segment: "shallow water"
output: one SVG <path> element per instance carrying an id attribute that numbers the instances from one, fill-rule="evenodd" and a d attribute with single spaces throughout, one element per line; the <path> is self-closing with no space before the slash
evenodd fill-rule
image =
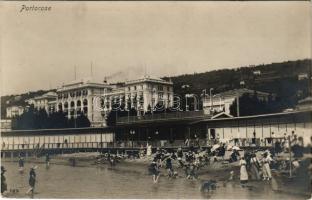
<path id="1" fill-rule="evenodd" d="M 127 171 L 120 169 L 118 165 L 114 169 L 110 169 L 105 165 L 101 167 L 94 166 L 86 167 L 74 167 L 62 165 L 57 165 L 51 164 L 48 170 L 44 164 L 35 164 L 39 166 L 36 170 L 37 176 L 36 190 L 33 198 L 173 198 L 177 199 L 202 198 L 253 199 L 307 199 L 307 197 L 272 191 L 272 185 L 267 182 L 255 182 L 249 183 L 250 187 L 243 187 L 236 181 L 225 183 L 219 180 L 217 189 L 207 194 L 201 193 L 199 189 L 201 184 L 201 180 L 187 180 L 183 177 L 170 180 L 163 176 L 159 177 L 159 183 L 153 185 L 152 178 L 147 173 L 147 167 L 129 165 L 129 168 L 134 168 Z M 28 189 L 28 178 L 29 170 L 32 165 L 31 163 L 25 163 L 25 171 L 22 175 L 18 171 L 18 164 L 15 162 L 1 162 L 7 170 L 6 175 L 8 188 L 15 188 L 20 189 L 18 193 L 9 195 L 10 197 L 23 198 L 30 198 L 25 193 Z M 205 180 L 211 179 L 213 175 L 205 174 L 200 176 L 200 179 Z"/>

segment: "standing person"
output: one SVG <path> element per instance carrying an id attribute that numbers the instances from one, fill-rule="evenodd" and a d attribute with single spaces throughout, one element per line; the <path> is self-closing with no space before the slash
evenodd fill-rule
<path id="1" fill-rule="evenodd" d="M 272 177 L 271 172 L 270 165 L 269 165 L 272 160 L 268 155 L 268 154 L 266 151 L 263 155 L 262 162 L 263 178 L 263 180 L 270 180 Z"/>
<path id="2" fill-rule="evenodd" d="M 152 145 L 147 144 L 146 156 L 149 157 L 152 155 Z"/>
<path id="3" fill-rule="evenodd" d="M 179 149 L 178 147 L 177 154 L 177 158 L 179 163 L 179 167 L 183 167 L 184 165 L 182 161 L 183 156 L 183 152 L 181 146 Z"/>
<path id="4" fill-rule="evenodd" d="M 189 144 L 189 139 L 187 137 L 184 142 L 185 146 L 187 146 L 188 148 Z"/>
<path id="5" fill-rule="evenodd" d="M 35 170 L 37 167 L 38 166 L 35 166 L 31 167 L 29 174 L 29 182 L 30 188 L 26 193 L 32 192 L 32 196 L 34 194 L 36 179 L 36 174 Z"/>
<path id="6" fill-rule="evenodd" d="M 50 158 L 49 153 L 47 153 L 45 158 L 46 166 L 47 167 L 49 167 L 50 162 Z"/>
<path id="7" fill-rule="evenodd" d="M 235 149 L 233 149 L 231 154 L 230 157 L 229 161 L 230 163 L 238 161 L 238 156 L 240 156 L 239 152 Z"/>
<path id="8" fill-rule="evenodd" d="M 19 166 L 19 171 L 22 173 L 24 169 L 24 160 L 22 156 L 20 154 L 19 156 L 19 162 L 18 160 Z"/>
<path id="9" fill-rule="evenodd" d="M 276 155 L 277 155 L 282 152 L 281 142 L 277 139 L 275 143 L 275 151 Z"/>
<path id="10" fill-rule="evenodd" d="M 219 149 L 218 156 L 223 158 L 221 159 L 224 160 L 225 151 L 226 151 L 225 147 L 225 143 L 222 143 Z"/>
<path id="11" fill-rule="evenodd" d="M 247 164 L 244 157 L 241 157 L 240 164 L 241 168 L 240 166 L 240 180 L 242 184 L 244 184 L 248 182 L 248 175 L 246 167 Z"/>
<path id="12" fill-rule="evenodd" d="M 142 144 L 141 143 L 139 156 L 141 158 L 145 157 L 144 156 L 144 148 Z"/>
<path id="13" fill-rule="evenodd" d="M 200 147 L 200 144 L 199 137 L 196 133 L 195 135 L 195 146 Z"/>
<path id="14" fill-rule="evenodd" d="M 162 164 L 163 153 L 162 152 L 158 147 L 154 158 L 156 161 L 158 166 L 161 166 Z"/>
<path id="15" fill-rule="evenodd" d="M 249 171 L 251 164 L 250 166 L 251 163 L 250 162 L 252 153 L 248 150 L 246 150 L 244 154 L 244 158 L 247 164 L 246 165 L 246 166 Z"/>
<path id="16" fill-rule="evenodd" d="M 255 153 L 254 152 L 251 156 L 250 165 L 251 163 L 251 173 L 252 179 L 259 180 L 261 179 L 260 176 L 259 172 L 260 168 L 260 164 L 258 158 L 257 158 Z"/>
<path id="17" fill-rule="evenodd" d="M 156 163 L 156 159 L 154 159 L 150 166 L 150 171 L 152 174 L 154 184 L 155 183 L 156 183 L 158 182 L 159 174 L 160 173 L 158 164 Z"/>
<path id="18" fill-rule="evenodd" d="M 187 179 L 194 179 L 192 180 L 196 179 L 196 174 L 195 169 L 196 171 L 195 167 L 196 167 L 194 163 L 192 162 L 190 162 L 189 165 L 187 177 Z"/>
<path id="19" fill-rule="evenodd" d="M 3 194 L 6 190 L 7 192 L 7 186 L 6 179 L 4 175 L 5 171 L 6 173 L 6 168 L 5 170 L 4 166 L 1 166 L 1 194 Z"/>
<path id="20" fill-rule="evenodd" d="M 168 178 L 169 178 L 173 177 L 174 171 L 173 170 L 172 161 L 171 157 L 168 157 L 166 160 L 166 167 L 165 168 L 167 169 L 168 173 Z"/>

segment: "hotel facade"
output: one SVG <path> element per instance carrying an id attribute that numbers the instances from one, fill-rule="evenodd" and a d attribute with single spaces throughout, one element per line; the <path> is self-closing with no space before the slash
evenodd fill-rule
<path id="1" fill-rule="evenodd" d="M 162 104 L 164 109 L 173 106 L 173 82 L 155 78 L 145 77 L 140 79 L 128 81 L 116 84 L 108 84 L 106 81 L 102 82 L 96 82 L 90 79 L 77 80 L 63 85 L 54 92 L 51 91 L 42 95 L 26 100 L 29 105 L 33 105 L 37 109 L 45 109 L 48 114 L 57 111 L 64 112 L 68 118 L 76 118 L 83 114 L 89 119 L 92 127 L 101 127 L 106 126 L 106 119 L 110 111 L 114 110 L 114 107 L 123 105 L 124 110 L 136 109 L 138 116 L 144 115 L 145 113 L 149 111 L 153 112 L 153 110 L 157 104 Z M 13 116 L 12 112 L 8 112 L 7 118 L 12 118 Z M 19 116 L 25 109 L 17 111 Z"/>
<path id="2" fill-rule="evenodd" d="M 143 77 L 145 78 L 135 80 L 127 81 L 121 86 L 114 86 L 106 90 L 102 97 L 104 101 L 104 112 L 106 113 L 114 109 L 113 105 L 117 103 L 118 105 L 124 104 L 126 110 L 134 109 L 138 111 L 138 116 L 143 115 L 147 112 L 153 112 L 157 104 L 161 104 L 165 108 L 172 107 L 173 103 L 173 84 L 171 81 L 167 81 L 160 79 L 153 78 L 147 77 Z"/>

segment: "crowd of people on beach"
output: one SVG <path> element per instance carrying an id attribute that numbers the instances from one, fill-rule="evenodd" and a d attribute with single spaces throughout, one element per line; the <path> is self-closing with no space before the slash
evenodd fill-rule
<path id="1" fill-rule="evenodd" d="M 210 145 L 203 147 L 198 146 L 180 147 L 176 150 L 173 149 L 157 148 L 153 154 L 150 144 L 146 149 L 142 147 L 139 151 L 138 155 L 130 154 L 124 156 L 118 154 L 104 153 L 95 161 L 99 164 L 104 161 L 109 163 L 112 168 L 123 159 L 136 158 L 146 158 L 151 161 L 148 167 L 148 172 L 152 177 L 153 183 L 157 184 L 163 167 L 166 172 L 165 176 L 169 179 L 174 179 L 178 177 L 184 177 L 189 180 L 194 180 L 198 179 L 200 169 L 206 166 L 212 165 L 214 163 L 219 163 L 222 165 L 230 165 L 239 167 L 238 173 L 231 169 L 228 180 L 232 181 L 237 175 L 242 185 L 246 184 L 249 180 L 264 181 L 270 181 L 272 178 L 272 169 L 277 170 L 287 170 L 291 167 L 294 172 L 300 167 L 300 159 L 304 153 L 302 141 L 294 132 L 289 136 L 275 141 L 270 148 L 263 149 L 259 148 L 249 148 L 244 150 L 237 146 L 232 146 L 228 143 L 217 141 Z M 26 193 L 34 194 L 37 179 L 36 170 L 37 166 L 31 166 L 29 173 L 29 189 Z M 7 192 L 7 187 L 5 175 L 6 169 L 1 165 L 1 193 Z M 24 158 L 21 153 L 18 158 L 18 169 L 19 173 L 23 173 L 25 164 Z M 48 169 L 50 164 L 50 155 L 47 153 L 45 157 L 46 168 Z M 209 181 L 204 183 L 212 184 L 214 182 Z M 184 172 L 184 176 L 178 174 L 182 172 Z M 292 158 L 288 158 L 287 155 L 292 156 Z M 284 157 L 281 158 L 282 153 Z"/>
<path id="2" fill-rule="evenodd" d="M 157 148 L 156 152 L 152 157 L 152 161 L 149 166 L 149 171 L 153 178 L 153 182 L 157 184 L 160 174 L 162 166 L 167 170 L 166 176 L 169 178 L 177 177 L 178 173 L 174 168 L 173 162 L 176 163 L 177 168 L 183 168 L 187 179 L 197 179 L 199 169 L 214 162 L 220 162 L 224 164 L 230 164 L 239 165 L 240 168 L 239 173 L 239 177 L 241 184 L 246 184 L 249 180 L 253 180 L 260 181 L 258 180 L 268 181 L 272 179 L 272 169 L 277 170 L 287 170 L 291 167 L 294 173 L 299 168 L 300 164 L 299 158 L 303 156 L 303 146 L 300 140 L 293 131 L 292 134 L 287 138 L 275 141 L 271 148 L 265 150 L 260 148 L 247 149 L 243 150 L 236 146 L 231 146 L 225 143 L 220 142 L 204 148 L 198 147 L 196 148 L 192 146 L 190 147 L 178 148 L 177 151 L 170 151 L 163 149 Z M 234 171 L 230 171 L 229 179 L 233 179 L 234 175 Z M 229 157 L 225 159 L 226 151 L 230 151 Z M 284 158 L 277 157 L 284 152 Z M 293 157 L 290 163 L 289 152 Z"/>

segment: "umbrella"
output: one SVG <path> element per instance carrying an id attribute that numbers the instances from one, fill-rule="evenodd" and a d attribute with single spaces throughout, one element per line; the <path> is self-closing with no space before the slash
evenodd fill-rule
<path id="1" fill-rule="evenodd" d="M 239 150 L 241 149 L 237 146 L 232 147 L 233 150 Z"/>
<path id="2" fill-rule="evenodd" d="M 219 139 L 219 141 L 223 143 L 226 143 L 230 140 L 226 139 Z"/>
<path id="3" fill-rule="evenodd" d="M 211 150 L 212 151 L 214 151 L 220 147 L 220 145 L 219 144 L 215 144 L 215 146 L 214 144 Z"/>

